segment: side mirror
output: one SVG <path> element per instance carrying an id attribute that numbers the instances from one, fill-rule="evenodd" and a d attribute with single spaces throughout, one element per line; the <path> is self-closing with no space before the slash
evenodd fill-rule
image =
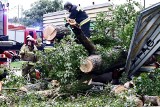
<path id="1" fill-rule="evenodd" d="M 6 7 L 9 7 L 9 3 L 8 4 L 7 2 Z"/>

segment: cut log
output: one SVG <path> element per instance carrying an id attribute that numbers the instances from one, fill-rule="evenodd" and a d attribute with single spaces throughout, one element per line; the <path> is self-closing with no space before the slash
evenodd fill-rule
<path id="1" fill-rule="evenodd" d="M 126 88 L 122 85 L 116 85 L 118 86 L 114 86 L 112 90 L 110 91 L 115 94 L 119 94 L 128 90 L 127 88 Z"/>
<path id="2" fill-rule="evenodd" d="M 139 99 L 139 98 L 134 95 L 131 96 L 127 97 L 126 97 L 129 101 L 133 101 L 135 103 L 135 107 L 143 107 L 143 101 Z"/>
<path id="3" fill-rule="evenodd" d="M 48 83 L 48 87 L 49 89 L 53 89 L 59 87 L 60 85 L 60 83 L 56 80 L 52 80 L 52 81 Z"/>
<path id="4" fill-rule="evenodd" d="M 144 102 L 144 103 L 151 104 L 153 106 L 160 106 L 160 98 L 157 96 L 148 96 L 146 95 L 142 97 L 142 98 Z"/>
<path id="5" fill-rule="evenodd" d="M 61 36 L 66 36 L 72 33 L 71 32 L 68 28 L 67 28 L 64 26 L 56 26 L 57 33 L 56 37 Z"/>
<path id="6" fill-rule="evenodd" d="M 56 26 L 50 25 L 49 25 L 45 27 L 43 31 L 44 37 L 46 40 L 53 40 L 55 37 L 57 33 L 57 31 L 55 27 Z"/>
<path id="7" fill-rule="evenodd" d="M 128 88 L 132 88 L 136 85 L 132 82 L 134 81 L 129 81 L 125 83 L 124 86 L 125 88 L 130 89 Z"/>
<path id="8" fill-rule="evenodd" d="M 80 70 L 85 73 L 87 73 L 98 70 L 101 65 L 101 62 L 102 60 L 100 55 L 92 55 L 88 57 L 83 61 L 82 62 L 80 66 Z"/>
<path id="9" fill-rule="evenodd" d="M 2 81 L 0 81 L 0 93 L 2 90 Z"/>
<path id="10" fill-rule="evenodd" d="M 56 37 L 60 37 L 58 36 L 64 37 L 62 36 L 69 35 L 71 33 L 69 29 L 63 26 L 59 26 L 49 25 L 45 27 L 43 31 L 44 35 L 44 38 L 49 41 L 54 39 Z"/>

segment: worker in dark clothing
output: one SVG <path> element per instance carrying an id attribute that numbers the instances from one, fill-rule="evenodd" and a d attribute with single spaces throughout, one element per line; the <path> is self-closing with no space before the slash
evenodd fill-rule
<path id="1" fill-rule="evenodd" d="M 82 10 L 79 6 L 73 5 L 72 3 L 68 2 L 67 1 L 64 5 L 64 9 L 68 11 L 70 14 L 68 18 L 67 17 L 67 22 L 65 26 L 67 27 L 70 23 L 70 25 L 74 24 L 72 25 L 77 24 L 78 24 L 83 32 L 85 36 L 89 38 L 90 36 L 90 19 L 86 13 L 86 12 Z"/>

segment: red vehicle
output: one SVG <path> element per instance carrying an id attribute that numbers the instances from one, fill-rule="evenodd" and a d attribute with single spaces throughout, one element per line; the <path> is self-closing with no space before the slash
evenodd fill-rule
<path id="1" fill-rule="evenodd" d="M 25 43 L 26 43 L 26 39 L 25 41 L 26 36 L 31 35 L 35 40 L 39 38 L 43 40 L 43 35 L 42 31 L 31 28 L 27 28 L 24 26 L 18 26 L 12 25 L 8 25 L 7 10 L 8 7 L 6 7 L 10 5 L 7 2 L 7 5 L 3 4 L 2 3 L 0 0 L 0 65 L 5 64 L 9 61 L 8 60 L 9 58 L 10 60 L 13 55 L 13 58 L 17 57 L 18 54 L 16 54 L 20 49 L 24 42 Z"/>
<path id="2" fill-rule="evenodd" d="M 24 26 L 18 26 L 12 25 L 8 25 L 8 39 L 11 40 L 16 41 L 20 43 L 26 43 L 26 39 L 25 38 L 29 35 L 31 35 L 35 40 L 40 39 L 43 41 L 43 34 L 41 30 L 38 30 L 34 28 L 27 28 Z"/>
<path id="3" fill-rule="evenodd" d="M 7 13 L 6 15 L 7 11 L 7 9 L 6 9 L 4 4 L 2 4 L 1 0 L 0 2 L 0 47 L 1 45 L 0 52 L 0 65 L 5 65 L 3 64 L 8 65 L 8 59 L 12 58 L 12 55 L 7 51 L 3 49 L 7 49 L 5 48 L 9 47 L 13 44 L 12 43 L 11 41 L 8 41 L 8 37 L 5 35 L 7 35 L 8 25 L 7 26 L 8 22 Z M 6 8 L 8 5 L 7 3 Z"/>

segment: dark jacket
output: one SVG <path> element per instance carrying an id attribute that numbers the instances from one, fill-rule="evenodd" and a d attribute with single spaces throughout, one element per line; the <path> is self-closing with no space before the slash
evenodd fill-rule
<path id="1" fill-rule="evenodd" d="M 69 11 L 70 13 L 69 18 L 71 19 L 75 19 L 75 20 L 79 25 L 80 23 L 80 22 L 87 18 L 88 18 L 88 16 L 85 11 L 78 9 L 80 8 L 75 5 L 73 5 L 71 9 Z"/>

